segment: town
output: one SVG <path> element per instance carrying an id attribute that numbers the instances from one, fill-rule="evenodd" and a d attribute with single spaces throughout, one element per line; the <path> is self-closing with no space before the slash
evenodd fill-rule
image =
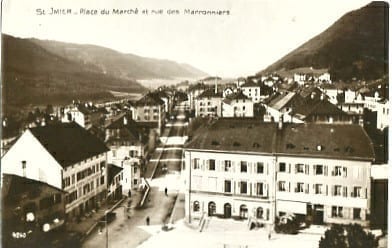
<path id="1" fill-rule="evenodd" d="M 3 119 L 2 160 L 3 231 L 6 247 L 23 246 L 37 242 L 48 242 L 49 246 L 82 245 L 92 247 L 109 241 L 112 246 L 136 246 L 147 238 L 141 235 L 127 237 L 126 232 L 136 233 L 136 225 L 157 225 L 167 232 L 178 221 L 187 223 L 193 231 L 204 232 L 223 220 L 235 219 L 240 229 L 263 229 L 270 233 L 278 227 L 276 220 L 295 220 L 309 228 L 313 225 L 356 223 L 368 228 L 386 230 L 387 197 L 387 137 L 389 108 L 388 101 L 388 85 L 386 81 L 375 81 L 362 86 L 362 82 L 355 81 L 357 87 L 335 87 L 328 71 L 309 68 L 298 68 L 293 73 L 252 76 L 226 81 L 218 77 L 210 77 L 194 82 L 185 82 L 147 92 L 136 100 L 125 99 L 99 103 L 74 101 L 66 106 L 50 106 L 29 113 L 21 130 L 11 130 L 7 123 L 7 119 Z"/>
<path id="2" fill-rule="evenodd" d="M 389 6 L 387 2 L 349 1 L 242 1 L 238 4 L 231 0 L 220 1 L 144 0 L 131 3 L 96 1 L 37 1 L 27 5 L 21 0 L 4 0 L 2 4 L 2 28 L 1 147 L 1 247 L 74 247 L 97 248 L 104 247 L 153 248 L 157 247 L 218 248 L 294 247 L 309 248 L 388 248 L 390 220 L 388 196 L 389 154 Z"/>

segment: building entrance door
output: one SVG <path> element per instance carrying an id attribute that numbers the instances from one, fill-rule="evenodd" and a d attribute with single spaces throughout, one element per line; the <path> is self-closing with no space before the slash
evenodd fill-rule
<path id="1" fill-rule="evenodd" d="M 231 216 L 231 205 L 228 203 L 227 202 L 224 206 L 224 217 L 226 218 L 230 218 Z"/>
<path id="2" fill-rule="evenodd" d="M 324 222 L 324 206 L 322 205 L 314 205 L 314 212 L 313 223 L 317 225 L 322 225 Z"/>

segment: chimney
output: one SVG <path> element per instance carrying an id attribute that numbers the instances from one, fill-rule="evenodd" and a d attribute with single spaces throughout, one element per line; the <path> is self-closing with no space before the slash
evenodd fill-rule
<path id="1" fill-rule="evenodd" d="M 22 165 L 23 177 L 26 177 L 26 162 L 24 159 L 22 162 Z"/>
<path id="2" fill-rule="evenodd" d="M 280 115 L 278 125 L 278 130 L 282 130 L 283 126 L 283 115 Z"/>
<path id="3" fill-rule="evenodd" d="M 215 94 L 217 94 L 217 77 L 215 77 Z"/>
<path id="4" fill-rule="evenodd" d="M 123 117 L 123 122 L 124 126 L 128 124 L 128 121 L 126 116 Z"/>

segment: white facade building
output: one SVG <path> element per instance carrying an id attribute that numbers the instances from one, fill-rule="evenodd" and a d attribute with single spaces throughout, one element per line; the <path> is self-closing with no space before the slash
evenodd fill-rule
<path id="1" fill-rule="evenodd" d="M 74 217 L 94 208 L 106 199 L 107 185 L 107 175 L 106 156 L 107 148 L 101 141 L 77 124 L 73 122 L 34 128 L 26 130 L 18 140 L 4 156 L 1 161 L 2 165 L 2 173 L 14 174 L 43 182 L 66 191 L 66 213 L 68 217 Z"/>
<path id="2" fill-rule="evenodd" d="M 347 125 L 263 123 L 247 120 L 218 120 L 209 127 L 202 129 L 184 149 L 184 157 L 185 163 L 182 177 L 185 182 L 185 211 L 186 219 L 191 222 L 202 217 L 202 215 L 241 218 L 266 224 L 272 224 L 276 216 L 292 213 L 304 219 L 311 218 L 314 223 L 358 223 L 362 225 L 369 225 L 371 181 L 370 167 L 375 155 L 369 138 L 361 126 Z"/>

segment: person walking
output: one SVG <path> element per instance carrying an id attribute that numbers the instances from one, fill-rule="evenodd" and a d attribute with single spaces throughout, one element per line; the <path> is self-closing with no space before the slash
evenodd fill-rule
<path id="1" fill-rule="evenodd" d="M 150 219 L 148 215 L 146 218 L 146 224 L 148 227 L 150 223 Z"/>
<path id="2" fill-rule="evenodd" d="M 131 195 L 131 190 L 129 190 L 128 192 L 128 196 L 130 199 Z"/>
<path id="3" fill-rule="evenodd" d="M 166 186 L 164 190 L 165 192 L 165 196 L 168 196 L 168 190 Z"/>

